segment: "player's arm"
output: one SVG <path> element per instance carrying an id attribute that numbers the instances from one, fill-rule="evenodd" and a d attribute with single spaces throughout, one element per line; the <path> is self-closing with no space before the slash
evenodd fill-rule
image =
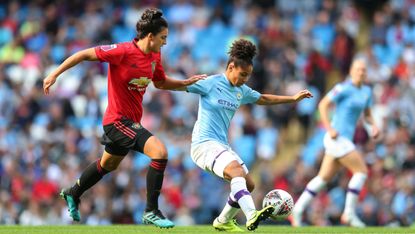
<path id="1" fill-rule="evenodd" d="M 371 136 L 375 138 L 376 138 L 380 135 L 380 131 L 378 127 L 376 125 L 372 115 L 371 110 L 370 108 L 366 108 L 364 111 L 364 121 L 369 124 L 371 125 Z"/>
<path id="2" fill-rule="evenodd" d="M 292 96 L 283 96 L 268 94 L 261 94 L 260 98 L 257 100 L 256 104 L 261 105 L 271 105 L 287 103 L 291 103 L 300 101 L 305 98 L 311 98 L 312 96 L 311 92 L 307 90 L 303 90 Z"/>
<path id="3" fill-rule="evenodd" d="M 49 94 L 49 89 L 56 81 L 56 80 L 60 74 L 83 61 L 97 61 L 98 59 L 94 48 L 91 48 L 83 50 L 77 52 L 69 57 L 44 79 L 43 84 L 44 93 L 47 95 Z"/>
<path id="4" fill-rule="evenodd" d="M 319 103 L 318 107 L 320 114 L 321 121 L 323 125 L 328 132 L 332 139 L 336 138 L 338 134 L 336 130 L 335 129 L 331 127 L 329 115 L 329 111 L 330 107 L 332 104 L 332 102 L 328 96 L 329 95 L 325 95 Z"/>
<path id="5" fill-rule="evenodd" d="M 164 80 L 157 81 L 153 81 L 155 87 L 159 89 L 170 90 L 176 90 L 185 91 L 187 86 L 192 84 L 200 80 L 204 80 L 207 76 L 206 74 L 202 74 L 200 75 L 196 75 L 192 76 L 187 79 L 183 80 L 174 79 L 167 76 Z"/>
<path id="6" fill-rule="evenodd" d="M 331 105 L 331 101 L 328 97 L 327 94 L 326 96 L 322 98 L 318 105 L 318 109 L 320 113 L 321 122 L 326 129 L 330 129 L 331 127 L 329 117 L 329 109 Z"/>

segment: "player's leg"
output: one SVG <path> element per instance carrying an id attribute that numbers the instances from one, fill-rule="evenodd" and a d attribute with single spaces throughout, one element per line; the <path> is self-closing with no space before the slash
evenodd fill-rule
<path id="1" fill-rule="evenodd" d="M 94 185 L 100 180 L 102 179 L 104 175 L 116 169 L 120 163 L 124 158 L 125 155 L 113 155 L 105 151 L 102 156 L 102 157 L 95 162 L 91 163 L 84 171 L 79 178 L 74 186 L 70 188 L 70 193 L 76 198 L 80 198 L 83 193 Z"/>
<path id="2" fill-rule="evenodd" d="M 167 156 L 167 151 L 165 146 L 157 137 L 150 135 L 146 140 L 141 138 L 140 142 L 145 142 L 143 148 L 143 153 L 152 159 L 148 169 L 146 178 L 147 188 L 147 203 L 145 211 L 143 215 L 143 223 L 148 224 L 153 224 L 158 227 L 163 228 L 169 228 L 174 227 L 174 223 L 168 219 L 163 215 L 159 209 L 158 204 L 158 200 L 162 187 L 164 176 L 164 172 L 168 161 Z"/>
<path id="3" fill-rule="evenodd" d="M 80 177 L 74 185 L 70 188 L 62 190 L 60 195 L 66 202 L 68 206 L 70 215 L 74 221 L 80 221 L 80 214 L 78 208 L 80 202 L 80 198 L 82 194 L 102 179 L 104 175 L 116 169 L 124 157 L 126 151 L 118 153 L 124 155 L 113 155 L 104 150 L 102 157 L 96 161 L 90 164 L 83 172 Z"/>
<path id="4" fill-rule="evenodd" d="M 240 207 L 238 203 L 233 196 L 231 191 L 229 195 L 227 203 L 226 203 L 224 208 L 219 216 L 218 215 L 218 220 L 222 222 L 227 222 L 233 219 L 237 214 L 240 210 Z M 231 152 L 238 162 L 242 167 L 245 173 L 245 177 L 247 188 L 247 189 L 251 194 L 254 189 L 255 187 L 255 184 L 252 178 L 249 173 L 249 171 L 245 164 L 235 152 L 231 150 L 228 150 Z M 233 180 L 226 174 L 224 174 L 224 179 L 228 181 L 229 181 Z"/>
<path id="5" fill-rule="evenodd" d="M 268 217 L 272 212 L 274 208 L 272 207 L 260 211 L 256 211 L 252 198 L 248 189 L 245 177 L 248 171 L 240 158 L 227 146 L 215 141 L 209 141 L 191 146 L 191 158 L 202 169 L 212 173 L 219 177 L 227 180 L 231 182 L 230 204 L 235 207 L 229 209 L 237 208 L 239 206 L 247 217 L 247 219 L 254 218 L 254 219 L 248 227 L 251 230 L 255 229 L 260 221 Z M 234 222 L 222 223 L 215 219 L 213 226 L 217 229 L 225 231 L 243 231 Z"/>
<path id="6" fill-rule="evenodd" d="M 339 159 L 339 162 L 353 173 L 351 180 L 349 181 L 347 193 L 346 197 L 345 208 L 341 219 L 343 223 L 356 227 L 365 227 L 365 225 L 358 217 L 356 213 L 356 208 L 359 194 L 364 184 L 367 177 L 367 167 L 362 156 L 358 151 L 354 150 L 354 151 Z"/>
<path id="7" fill-rule="evenodd" d="M 235 217 L 239 212 L 241 210 L 239 205 L 234 196 L 230 192 L 227 202 L 219 216 L 214 220 L 213 226 L 218 230 L 224 231 L 241 232 L 243 231 L 238 225 L 235 219 Z M 254 182 L 252 178 L 248 173 L 245 177 L 247 185 L 248 192 L 252 192 L 254 188 Z"/>
<path id="8" fill-rule="evenodd" d="M 294 207 L 291 218 L 291 222 L 292 226 L 302 226 L 302 217 L 303 213 L 306 208 L 311 202 L 314 197 L 323 189 L 329 180 L 333 177 L 340 167 L 340 165 L 334 157 L 327 155 L 325 155 L 322 162 L 318 175 L 315 177 L 307 184 L 305 189 L 297 201 Z"/>
<path id="9" fill-rule="evenodd" d="M 227 201 L 222 211 L 216 219 L 221 223 L 227 223 L 231 221 L 237 214 L 240 210 L 240 207 L 238 203 L 231 193 L 230 193 Z"/>
<path id="10" fill-rule="evenodd" d="M 202 143 L 198 144 L 191 145 L 191 157 L 197 166 L 204 170 L 224 179 L 223 171 L 225 166 L 234 160 L 233 155 L 229 155 L 229 149 L 223 145 L 215 141 L 207 141 Z M 230 194 L 223 210 L 220 215 L 220 219 L 218 216 L 213 222 L 213 227 L 217 230 L 221 231 L 234 232 L 243 232 L 243 229 L 241 229 L 233 218 L 240 210 L 240 206 L 231 193 Z"/>
<path id="11" fill-rule="evenodd" d="M 231 189 L 232 195 L 238 203 L 245 215 L 247 219 L 246 225 L 247 229 L 251 231 L 256 229 L 258 226 L 260 221 L 267 219 L 272 213 L 274 211 L 274 207 L 270 206 L 265 208 L 258 211 L 256 210 L 255 205 L 250 192 L 248 191 L 246 179 L 246 172 L 238 161 L 236 160 L 231 162 L 224 168 L 223 173 L 225 179 L 230 179 Z"/>
<path id="12" fill-rule="evenodd" d="M 126 118 L 122 118 L 122 119 L 111 124 L 104 126 L 105 133 L 101 142 L 106 145 L 106 151 L 110 153 L 112 152 L 107 151 L 108 146 L 116 146 L 121 148 L 119 149 L 133 150 L 143 153 L 152 159 L 147 174 L 147 204 L 146 211 L 143 216 L 143 222 L 153 224 L 159 227 L 173 227 L 174 225 L 170 220 L 166 219 L 158 209 L 158 199 L 163 182 L 164 172 L 167 162 L 167 152 L 163 143 L 140 124 Z"/>

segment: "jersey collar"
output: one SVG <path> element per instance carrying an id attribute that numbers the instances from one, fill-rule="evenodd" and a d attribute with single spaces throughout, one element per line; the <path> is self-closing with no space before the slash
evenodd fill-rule
<path id="1" fill-rule="evenodd" d="M 225 73 L 222 73 L 223 78 L 227 81 L 225 82 L 229 82 L 228 83 L 231 87 L 233 89 L 237 88 L 236 87 L 236 85 L 235 87 L 227 77 Z"/>
<path id="2" fill-rule="evenodd" d="M 132 41 L 133 46 L 137 49 L 138 52 L 139 50 L 139 54 L 140 52 L 143 56 L 147 57 L 151 57 L 152 56 L 152 52 L 150 52 L 147 54 L 142 51 L 137 45 L 136 42 L 137 44 L 138 40 L 137 38 L 134 38 Z"/>

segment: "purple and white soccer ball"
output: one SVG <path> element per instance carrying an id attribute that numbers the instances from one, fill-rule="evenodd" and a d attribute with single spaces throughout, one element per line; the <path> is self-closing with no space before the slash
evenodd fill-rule
<path id="1" fill-rule="evenodd" d="M 270 205 L 274 206 L 275 209 L 270 218 L 277 221 L 282 220 L 286 218 L 290 215 L 292 210 L 294 206 L 294 202 L 292 196 L 287 192 L 281 189 L 274 189 L 266 194 L 263 200 L 262 206 L 265 207 Z"/>

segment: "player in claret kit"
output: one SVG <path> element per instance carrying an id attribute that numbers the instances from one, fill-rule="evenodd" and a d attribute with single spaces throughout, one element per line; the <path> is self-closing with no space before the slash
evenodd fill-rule
<path id="1" fill-rule="evenodd" d="M 147 174 L 147 205 L 142 218 L 143 223 L 150 224 L 163 228 L 169 228 L 174 226 L 173 222 L 163 216 L 158 207 L 158 199 L 163 182 L 164 172 L 168 159 L 166 147 L 158 138 L 154 136 L 140 124 L 143 111 L 142 100 L 148 84 L 152 82 L 156 88 L 171 90 L 182 88 L 204 78 L 205 74 L 193 76 L 186 80 L 175 80 L 166 76 L 162 67 L 160 51 L 162 46 L 166 44 L 168 33 L 168 23 L 162 16 L 162 11 L 153 8 L 145 10 L 136 26 L 137 36 L 133 41 L 116 44 L 100 46 L 79 51 L 64 61 L 60 66 L 44 79 L 44 93 L 49 95 L 49 90 L 61 73 L 83 61 L 99 61 L 109 63 L 108 86 L 108 105 L 103 120 L 104 134 L 101 141 L 105 146 L 105 150 L 101 158 L 87 167 L 74 185 L 70 188 L 62 190 L 61 195 L 65 200 L 69 208 L 70 216 L 76 221 L 80 221 L 80 213 L 78 209 L 81 195 L 100 180 L 104 175 L 116 169 L 120 163 L 130 150 L 141 152 L 151 158 Z"/>
<path id="2" fill-rule="evenodd" d="M 302 226 L 302 214 L 314 197 L 330 180 L 337 173 L 341 167 L 345 167 L 353 173 L 348 186 L 344 211 L 341 217 L 341 222 L 354 227 L 365 227 L 365 225 L 358 217 L 355 211 L 359 193 L 363 186 L 367 177 L 367 167 L 361 154 L 356 150 L 355 146 L 352 142 L 357 122 L 363 112 L 366 122 L 372 125 L 372 130 L 371 135 L 375 138 L 379 136 L 379 131 L 373 120 L 370 108 L 373 102 L 371 88 L 363 83 L 366 77 L 366 64 L 364 60 L 357 59 L 353 61 L 350 71 L 350 77 L 345 81 L 336 85 L 320 102 L 319 107 L 322 121 L 327 131 L 324 140 L 325 154 L 318 175 L 310 181 L 296 203 L 291 216 L 291 222 L 293 226 Z M 329 118 L 329 108 L 331 104 L 335 104 L 331 124 Z"/>
<path id="3" fill-rule="evenodd" d="M 298 102 L 304 98 L 309 98 L 313 95 L 307 90 L 303 90 L 293 96 L 280 96 L 269 94 L 261 94 L 245 85 L 253 72 L 253 64 L 252 60 L 256 53 L 256 46 L 248 40 L 240 39 L 233 43 L 229 53 L 229 58 L 225 73 L 211 76 L 186 87 L 187 92 L 195 93 L 200 95 L 198 117 L 193 130 L 191 149 L 191 156 L 194 162 L 201 168 L 230 182 L 231 190 L 228 201 L 220 215 L 213 221 L 213 227 L 219 231 L 239 232 L 243 231 L 236 223 L 234 218 L 239 211 L 243 211 L 247 219 L 246 228 L 251 231 L 256 229 L 260 221 L 264 220 L 269 217 L 274 210 L 274 206 L 268 206 L 257 212 L 250 192 L 254 189 L 254 183 L 245 164 L 237 154 L 230 147 L 228 141 L 228 129 L 232 118 L 240 105 L 254 103 L 261 105 L 269 105 Z"/>

